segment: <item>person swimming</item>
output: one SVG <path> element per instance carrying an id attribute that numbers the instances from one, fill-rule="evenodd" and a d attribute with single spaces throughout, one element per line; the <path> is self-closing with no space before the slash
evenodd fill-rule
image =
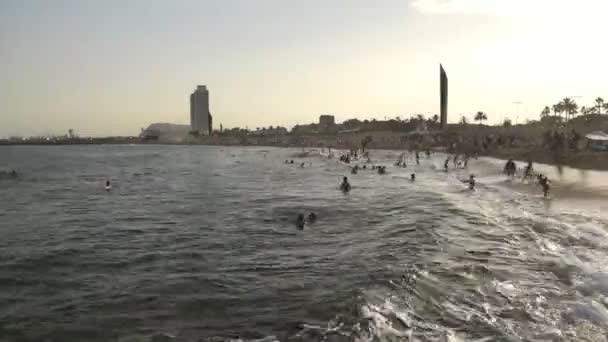
<path id="1" fill-rule="evenodd" d="M 296 221 L 296 225 L 301 231 L 304 228 L 305 224 L 305 219 L 303 214 L 299 214 Z"/>
<path id="2" fill-rule="evenodd" d="M 105 190 L 109 192 L 112 188 L 112 186 L 110 180 L 108 180 L 110 179 L 106 180 L 105 185 Z"/>
<path id="3" fill-rule="evenodd" d="M 410 177 L 410 179 L 413 183 L 415 181 L 416 177 L 416 176 L 413 172 Z"/>
<path id="4" fill-rule="evenodd" d="M 302 162 L 300 165 L 301 168 L 304 168 L 305 166 L 305 162 Z"/>
<path id="5" fill-rule="evenodd" d="M 344 192 L 349 192 L 351 188 L 351 186 L 348 180 L 348 177 L 344 176 L 343 179 L 343 181 L 340 186 L 340 190 Z"/>
<path id="6" fill-rule="evenodd" d="M 386 173 L 386 166 L 379 166 L 378 169 L 378 174 L 382 175 Z"/>
<path id="7" fill-rule="evenodd" d="M 290 164 L 294 164 L 294 160 L 292 160 L 291 159 Z"/>
<path id="8" fill-rule="evenodd" d="M 308 223 L 315 223 L 317 219 L 316 213 L 312 212 L 308 215 L 307 219 Z"/>

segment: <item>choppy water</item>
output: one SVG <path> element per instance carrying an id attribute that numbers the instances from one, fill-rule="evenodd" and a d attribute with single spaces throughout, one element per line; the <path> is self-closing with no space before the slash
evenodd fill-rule
<path id="1" fill-rule="evenodd" d="M 444 156 L 438 155 L 406 170 L 389 166 L 387 176 L 364 171 L 352 176 L 344 165 L 318 156 L 303 159 L 294 157 L 298 150 L 185 146 L 75 146 L 67 147 L 0 147 L 0 167 L 18 169 L 19 178 L 0 178 L 0 341 L 221 341 L 233 339 L 275 341 L 604 341 L 608 325 L 608 262 L 607 174 L 569 170 L 562 181 L 555 181 L 552 199 L 544 200 L 537 185 L 506 181 L 500 173 L 502 162 L 486 159 L 471 162 L 468 171 L 441 172 Z M 297 214 L 315 211 L 319 221 L 299 232 L 294 224 Z M 400 152 L 372 152 L 375 162 L 392 165 Z M 351 177 L 352 191 L 347 196 L 336 190 L 343 174 Z M 471 192 L 461 182 L 472 172 L 478 175 L 477 191 Z M 307 162 L 305 169 L 282 163 L 286 159 Z M 113 191 L 102 191 L 105 177 L 113 179 Z M 407 180 L 411 172 L 418 174 L 415 184 Z"/>

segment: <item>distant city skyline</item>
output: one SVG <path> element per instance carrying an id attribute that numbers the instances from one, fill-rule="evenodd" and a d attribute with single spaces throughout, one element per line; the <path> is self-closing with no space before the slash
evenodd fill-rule
<path id="1" fill-rule="evenodd" d="M 462 113 L 471 119 L 476 111 L 488 112 L 488 123 L 499 123 L 506 117 L 516 120 L 537 119 L 542 108 L 569 96 L 588 107 L 598 95 L 608 99 L 605 68 L 604 17 L 608 10 L 608 2 L 601 0 L 389 0 L 374 2 L 366 0 L 305 1 L 261 0 L 184 0 L 177 2 L 161 0 L 57 0 L 53 1 L 1 0 L 0 9 L 0 136 L 68 133 L 68 128 L 83 136 L 137 135 L 140 129 L 156 122 L 190 124 L 189 96 L 193 87 L 202 82 L 213 90 L 213 123 L 216 128 L 286 126 L 315 122 L 320 114 L 332 113 L 338 122 L 351 118 L 382 120 L 386 117 L 439 114 L 437 66 L 441 62 L 450 76 L 449 122 L 458 122 Z"/>

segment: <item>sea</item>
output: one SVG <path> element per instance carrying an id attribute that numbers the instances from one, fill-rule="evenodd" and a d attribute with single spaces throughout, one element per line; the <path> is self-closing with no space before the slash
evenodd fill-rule
<path id="1" fill-rule="evenodd" d="M 510 179 L 502 173 L 504 161 L 488 158 L 471 159 L 466 169 L 449 164 L 448 173 L 443 170 L 446 154 L 422 155 L 418 166 L 412 153 L 405 151 L 370 151 L 370 163 L 357 159 L 349 166 L 330 156 L 317 149 L 246 147 L 134 145 L 99 145 L 91 146 L 0 146 L 0 205 L 0 341 L 70 342 L 75 341 L 205 341 L 222 342 L 325 341 L 329 342 L 432 341 L 606 341 L 608 324 L 608 173 L 567 169 L 560 175 L 553 167 L 535 164 L 535 170 L 550 176 L 552 189 L 546 199 L 535 180 Z M 298 216 L 313 213 L 318 217 L 299 230 L 295 223 Z M 345 175 L 353 187 L 349 193 L 340 192 L 339 185 Z M 474 191 L 464 182 L 472 173 L 477 177 Z M 387 165 L 387 174 L 379 175 L 372 166 Z M 404 152 L 406 167 L 394 166 Z M 356 175 L 350 172 L 354 163 L 362 167 Z M 105 191 L 105 180 L 111 181 L 112 189 Z"/>

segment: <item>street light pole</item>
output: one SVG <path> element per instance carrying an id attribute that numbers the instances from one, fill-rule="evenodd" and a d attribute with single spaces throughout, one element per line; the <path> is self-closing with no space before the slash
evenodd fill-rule
<path id="1" fill-rule="evenodd" d="M 515 124 L 517 125 L 518 124 L 519 112 L 519 108 L 522 103 L 521 101 L 515 101 L 512 103 L 516 105 L 516 120 Z"/>

